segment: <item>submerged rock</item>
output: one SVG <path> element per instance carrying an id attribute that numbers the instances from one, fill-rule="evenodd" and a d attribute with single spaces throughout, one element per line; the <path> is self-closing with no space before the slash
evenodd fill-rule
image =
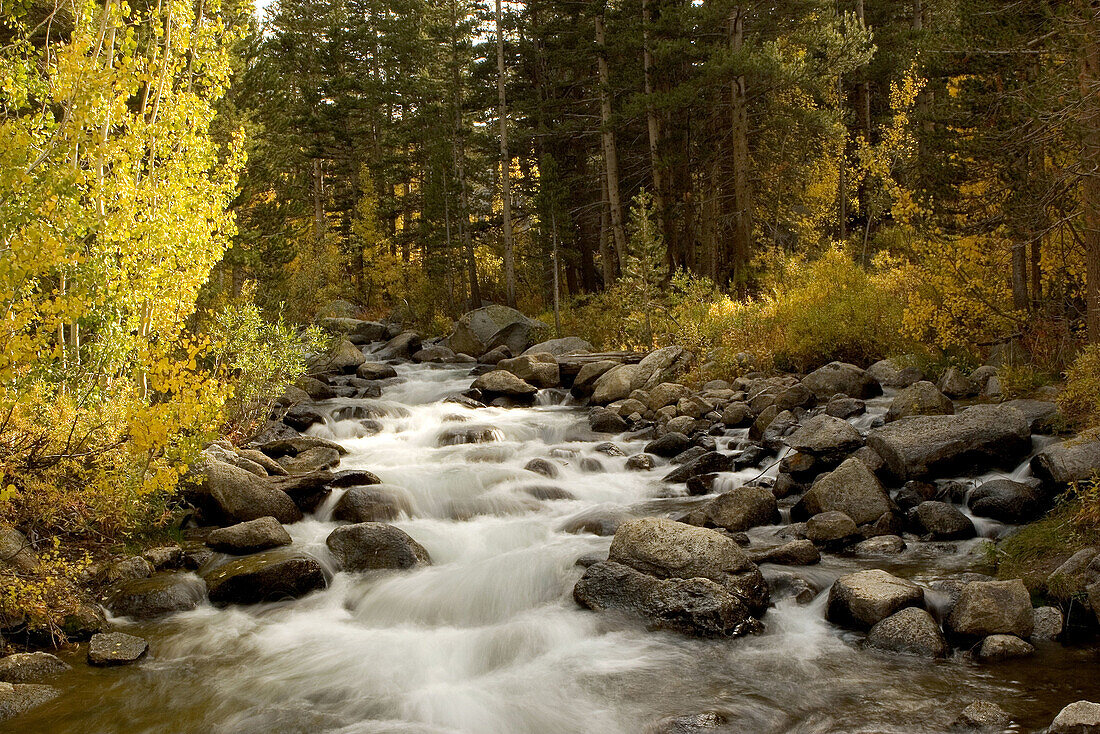
<path id="1" fill-rule="evenodd" d="M 144 579 L 130 580 L 117 586 L 106 605 L 114 614 L 140 620 L 150 619 L 192 609 L 198 606 L 205 596 L 205 588 L 201 580 L 190 574 L 166 572 Z"/>
<path id="2" fill-rule="evenodd" d="M 976 701 L 965 708 L 952 724 L 952 731 L 976 731 L 1001 732 L 1012 722 L 1011 716 L 1003 709 L 995 704 L 985 701 Z"/>
<path id="3" fill-rule="evenodd" d="M 28 711 L 59 696 L 62 692 L 53 686 L 37 684 L 22 684 L 0 683 L 0 721 L 6 720 Z"/>
<path id="4" fill-rule="evenodd" d="M 0 658 L 0 682 L 9 683 L 25 683 L 34 682 L 70 670 L 71 666 L 50 653 L 42 652 L 32 652 L 30 653 L 18 653 Z"/>
<path id="5" fill-rule="evenodd" d="M 95 666 L 114 666 L 132 664 L 146 655 L 149 647 L 147 641 L 140 637 L 118 632 L 111 633 L 100 633 L 93 635 L 89 643 L 88 656 L 88 664 Z"/>

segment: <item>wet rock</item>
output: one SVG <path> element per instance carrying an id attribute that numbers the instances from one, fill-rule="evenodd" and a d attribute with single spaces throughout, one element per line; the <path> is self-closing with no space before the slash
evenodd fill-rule
<path id="1" fill-rule="evenodd" d="M 814 544 L 829 547 L 843 546 L 860 535 L 855 522 L 845 513 L 837 511 L 829 511 L 814 515 L 805 524 L 805 532 L 807 540 Z"/>
<path id="2" fill-rule="evenodd" d="M 380 478 L 374 473 L 364 469 L 350 469 L 337 472 L 328 484 L 329 488 L 341 488 L 361 486 L 376 485 L 382 483 Z"/>
<path id="3" fill-rule="evenodd" d="M 326 544 L 343 569 L 349 571 L 359 571 L 381 569 L 408 569 L 432 564 L 428 551 L 403 531 L 393 526 L 375 522 L 365 522 L 336 528 L 326 539 Z"/>
<path id="4" fill-rule="evenodd" d="M 583 354 L 595 352 L 594 346 L 585 340 L 575 336 L 568 336 L 560 338 L 552 339 L 535 344 L 527 349 L 523 354 L 546 353 L 556 356 L 571 354 Z"/>
<path id="5" fill-rule="evenodd" d="M 341 496 L 333 510 L 333 519 L 355 523 L 393 521 L 404 513 L 410 516 L 412 509 L 400 488 L 384 484 L 350 488 Z"/>
<path id="6" fill-rule="evenodd" d="M 572 500 L 577 498 L 573 494 L 563 488 L 545 485 L 522 487 L 521 491 L 539 500 L 549 501 L 562 500 Z"/>
<path id="7" fill-rule="evenodd" d="M 275 478 L 270 482 L 270 486 L 286 494 L 302 512 L 313 512 L 330 493 L 330 484 L 334 479 L 334 475 L 327 471 L 317 471 L 281 478 Z"/>
<path id="8" fill-rule="evenodd" d="M 45 652 L 33 652 L 29 653 L 18 653 L 0 658 L 0 682 L 9 683 L 28 683 L 38 681 L 65 671 L 71 670 L 71 666 L 53 655 Z"/>
<path id="9" fill-rule="evenodd" d="M 881 455 L 893 473 L 901 480 L 916 479 L 957 469 L 975 471 L 985 467 L 1013 465 L 1029 452 L 1031 443 L 1029 426 L 1021 413 L 1011 408 L 993 405 L 976 405 L 955 416 L 918 416 L 902 419 L 873 430 L 867 438 L 868 445 Z"/>
<path id="10" fill-rule="evenodd" d="M 234 560 L 203 575 L 211 602 L 217 605 L 232 604 L 253 604 L 301 597 L 326 585 L 325 575 L 319 561 L 305 554 L 288 549 L 276 549 Z"/>
<path id="11" fill-rule="evenodd" d="M 498 429 L 492 426 L 478 425 L 461 425 L 441 430 L 437 438 L 437 445 L 441 447 L 462 445 L 488 443 L 501 440 L 502 435 Z"/>
<path id="12" fill-rule="evenodd" d="M 1003 405 L 1016 409 L 1028 420 L 1032 433 L 1050 434 L 1063 423 L 1064 419 L 1057 404 L 1051 401 L 1027 399 L 1016 399 L 1003 402 Z"/>
<path id="13" fill-rule="evenodd" d="M 985 701 L 976 701 L 964 709 L 952 724 L 952 731 L 974 731 L 1001 732 L 1011 724 L 1011 716 L 1003 709 L 995 704 Z"/>
<path id="14" fill-rule="evenodd" d="M 664 477 L 663 481 L 673 483 L 685 482 L 690 478 L 694 476 L 708 473 L 730 471 L 732 464 L 732 458 L 715 451 L 705 451 L 701 455 L 681 465 Z"/>
<path id="15" fill-rule="evenodd" d="M 402 359 L 408 360 L 421 349 L 422 343 L 421 337 L 417 332 L 409 330 L 400 333 L 393 337 L 381 348 L 371 356 L 377 360 Z"/>
<path id="16" fill-rule="evenodd" d="M 1041 641 L 1054 641 L 1061 635 L 1064 625 L 1064 616 L 1059 608 L 1049 606 L 1044 606 L 1033 609 L 1033 630 L 1030 638 L 1032 642 Z"/>
<path id="17" fill-rule="evenodd" d="M 1065 706 L 1055 718 L 1047 730 L 1047 734 L 1100 734 L 1100 704 L 1082 700 Z"/>
<path id="18" fill-rule="evenodd" d="M 625 464 L 626 469 L 632 471 L 648 471 L 653 469 L 655 465 L 653 456 L 646 453 L 641 453 L 628 458 Z"/>
<path id="19" fill-rule="evenodd" d="M 538 389 L 510 372 L 502 370 L 494 370 L 478 377 L 473 384 L 473 388 L 481 391 L 487 399 L 491 400 L 497 397 L 506 397 L 521 400 L 532 400 Z"/>
<path id="20" fill-rule="evenodd" d="M 207 461 L 202 468 L 203 487 L 211 509 L 217 517 L 230 523 L 237 523 L 270 515 L 283 523 L 291 523 L 302 519 L 302 512 L 288 494 L 278 488 L 273 479 L 263 479 L 243 470 L 221 462 Z"/>
<path id="21" fill-rule="evenodd" d="M 625 432 L 628 428 L 626 420 L 613 411 L 605 408 L 594 408 L 589 415 L 589 424 L 591 429 L 595 432 L 616 434 Z"/>
<path id="22" fill-rule="evenodd" d="M 867 372 L 884 387 L 904 388 L 924 378 L 919 369 L 911 367 L 903 367 L 893 360 L 885 359 L 875 363 L 868 368 Z"/>
<path id="23" fill-rule="evenodd" d="M 604 561 L 589 566 L 574 588 L 573 595 L 578 604 L 596 611 L 615 610 L 639 617 L 652 627 L 701 636 L 736 636 L 761 631 L 761 625 L 750 613 L 743 601 L 722 585 L 704 577 L 660 579 L 618 562 Z"/>
<path id="24" fill-rule="evenodd" d="M 316 424 L 324 424 L 324 416 L 320 411 L 310 405 L 302 404 L 292 406 L 283 416 L 282 420 L 285 424 L 299 431 L 303 431 Z"/>
<path id="25" fill-rule="evenodd" d="M 827 400 L 838 393 L 857 398 L 866 399 L 882 394 L 881 387 L 875 378 L 855 365 L 839 362 L 832 362 L 812 372 L 802 380 L 802 384 L 815 394 L 818 398 Z"/>
<path id="26" fill-rule="evenodd" d="M 568 519 L 559 527 L 559 531 L 573 534 L 588 533 L 603 537 L 614 535 L 622 523 L 631 520 L 634 516 L 625 510 L 618 508 L 597 507 L 580 513 Z"/>
<path id="27" fill-rule="evenodd" d="M 858 525 L 874 522 L 886 513 L 891 512 L 894 507 L 879 480 L 864 463 L 853 457 L 842 462 L 834 471 L 819 476 L 803 497 L 792 509 L 791 519 L 802 520 L 823 512 L 838 511 L 847 515 Z"/>
<path id="28" fill-rule="evenodd" d="M 687 398 L 691 395 L 691 390 L 682 384 L 674 383 L 660 383 L 647 392 L 647 400 L 644 401 L 648 409 L 656 411 L 663 407 L 676 404 L 679 400 Z"/>
<path id="29" fill-rule="evenodd" d="M 616 444 L 610 441 L 606 441 L 595 445 L 592 449 L 595 451 L 611 457 L 625 457 L 626 453 Z"/>
<path id="30" fill-rule="evenodd" d="M 285 405 L 291 406 L 303 402 L 309 399 L 317 401 L 330 399 L 336 397 L 336 392 L 332 386 L 313 377 L 307 376 L 302 376 L 297 380 L 296 388 L 305 393 L 305 398 L 295 393 L 287 393 L 288 400 L 284 402 L 280 400 Z"/>
<path id="31" fill-rule="evenodd" d="M 147 560 L 139 556 L 133 556 L 114 561 L 107 567 L 104 578 L 108 584 L 115 584 L 133 580 L 148 578 L 154 571 L 153 565 Z"/>
<path id="32" fill-rule="evenodd" d="M 148 643 L 143 638 L 118 632 L 94 634 L 90 640 L 87 659 L 89 664 L 95 666 L 114 666 L 130 664 L 135 662 L 145 656 L 148 651 Z"/>
<path id="33" fill-rule="evenodd" d="M 935 501 L 927 501 L 921 503 L 911 510 L 908 516 L 909 522 L 918 533 L 935 540 L 955 540 L 975 537 L 976 531 L 971 520 L 954 506 L 948 503 Z"/>
<path id="34" fill-rule="evenodd" d="M 936 387 L 932 382 L 920 381 L 902 390 L 892 401 L 886 415 L 887 422 L 895 421 L 905 417 L 920 415 L 953 415 L 955 411 L 953 402 Z"/>
<path id="35" fill-rule="evenodd" d="M 810 540 L 800 540 L 796 539 L 774 548 L 750 554 L 750 558 L 757 564 L 766 563 L 795 566 L 811 565 L 820 562 L 820 552 Z"/>
<path id="36" fill-rule="evenodd" d="M 398 373 L 395 368 L 390 365 L 377 362 L 366 362 L 357 368 L 356 373 L 357 377 L 368 380 L 381 380 L 396 377 Z"/>
<path id="37" fill-rule="evenodd" d="M 163 572 L 146 579 L 140 579 L 124 582 L 116 586 L 107 602 L 107 606 L 113 614 L 132 618 L 138 620 L 146 620 L 192 609 L 198 606 L 205 596 L 205 589 L 201 581 L 190 574 Z"/>
<path id="38" fill-rule="evenodd" d="M 904 551 L 907 547 L 905 542 L 901 537 L 894 535 L 883 535 L 862 541 L 854 546 L 855 553 L 860 556 L 895 555 Z"/>
<path id="39" fill-rule="evenodd" d="M 279 462 L 289 475 L 296 475 L 334 468 L 340 463 L 340 454 L 336 450 L 326 447 L 315 447 L 302 452 L 294 456 L 286 456 L 281 458 Z"/>
<path id="40" fill-rule="evenodd" d="M 720 419 L 722 424 L 729 428 L 741 428 L 750 426 L 754 420 L 751 410 L 747 404 L 742 402 L 732 402 L 723 409 Z"/>
<path id="41" fill-rule="evenodd" d="M 553 355 L 544 353 L 532 354 L 528 353 L 515 358 L 500 360 L 496 365 L 498 369 L 509 371 L 524 381 L 537 387 L 546 388 L 555 387 L 560 384 L 559 366 Z"/>
<path id="42" fill-rule="evenodd" d="M 956 399 L 978 395 L 979 386 L 957 368 L 951 367 L 944 372 L 937 386 L 946 396 Z"/>
<path id="43" fill-rule="evenodd" d="M 455 352 L 448 348 L 440 345 L 433 345 L 422 348 L 411 356 L 412 361 L 419 363 L 433 363 L 438 364 L 454 362 L 456 357 Z"/>
<path id="44" fill-rule="evenodd" d="M 620 416 L 628 419 L 633 415 L 641 416 L 649 410 L 646 407 L 640 400 L 633 398 L 615 402 L 608 407 Z"/>
<path id="45" fill-rule="evenodd" d="M 596 381 L 613 368 L 619 366 L 618 362 L 607 360 L 602 360 L 583 365 L 578 372 L 571 387 L 571 392 L 575 397 L 583 398 L 592 395 Z"/>
<path id="46" fill-rule="evenodd" d="M 918 607 L 907 607 L 877 622 L 870 630 L 865 643 L 871 647 L 888 651 L 912 654 L 930 658 L 945 657 L 949 649 L 940 627 L 930 613 Z"/>
<path id="47" fill-rule="evenodd" d="M 857 430 L 847 421 L 827 415 L 820 414 L 806 421 L 786 439 L 786 443 L 795 451 L 812 456 L 826 463 L 835 464 L 863 445 L 863 439 Z"/>
<path id="48" fill-rule="evenodd" d="M 492 304 L 469 312 L 459 318 L 448 340 L 449 345 L 452 350 L 478 357 L 499 345 L 507 346 L 511 354 L 520 354 L 549 328 L 543 323 L 529 318 L 517 310 L 496 304 Z"/>
<path id="49" fill-rule="evenodd" d="M 793 599 L 798 605 L 807 605 L 817 597 L 821 590 L 817 585 L 799 575 L 785 571 L 777 573 L 773 567 L 768 567 L 766 576 L 773 603 L 786 599 Z"/>
<path id="50" fill-rule="evenodd" d="M 20 684 L 0 683 L 0 722 L 24 713 L 61 695 L 61 690 L 51 686 L 38 684 Z"/>
<path id="51" fill-rule="evenodd" d="M 773 451 L 779 451 L 785 443 L 788 436 L 792 435 L 799 426 L 799 419 L 790 411 L 783 411 L 775 416 L 768 424 L 761 434 L 760 441 L 764 446 Z"/>
<path id="52" fill-rule="evenodd" d="M 894 498 L 895 503 L 903 511 L 908 512 L 923 502 L 936 499 L 938 495 L 937 487 L 931 483 L 915 480 L 910 480 L 897 493 Z"/>
<path id="53" fill-rule="evenodd" d="M 825 619 L 836 624 L 857 629 L 869 629 L 879 622 L 906 607 L 923 605 L 924 593 L 920 587 L 910 581 L 899 578 L 881 570 L 865 570 L 840 577 L 833 585 L 830 591 Z"/>
<path id="54" fill-rule="evenodd" d="M 609 560 L 629 566 L 647 574 L 663 578 L 693 579 L 697 577 L 709 579 L 719 584 L 744 602 L 753 615 L 761 615 L 767 609 L 768 589 L 759 570 L 732 539 L 714 531 L 660 518 L 643 518 L 622 523 L 616 532 L 609 553 Z"/>
<path id="55" fill-rule="evenodd" d="M 238 453 L 240 457 L 255 463 L 262 467 L 268 475 L 277 476 L 285 476 L 289 473 L 279 463 L 259 450 L 253 449 L 239 449 Z"/>
<path id="56" fill-rule="evenodd" d="M 262 517 L 257 519 L 214 530 L 205 538 L 205 543 L 214 550 L 229 554 L 242 555 L 291 544 L 292 540 L 282 524 L 272 517 Z"/>
<path id="57" fill-rule="evenodd" d="M 1085 481 L 1100 472 L 1100 439 L 1088 439 L 1080 437 L 1046 447 L 1031 460 L 1031 468 L 1037 477 L 1057 487 L 1064 487 L 1076 482 Z"/>
<path id="58" fill-rule="evenodd" d="M 731 491 L 722 493 L 709 502 L 703 510 L 708 524 L 734 532 L 744 531 L 757 526 L 779 523 L 778 503 L 773 494 L 766 488 L 754 486 L 743 486 Z"/>
<path id="59" fill-rule="evenodd" d="M 995 662 L 1013 658 L 1024 657 L 1034 654 L 1035 649 L 1031 644 L 1013 635 L 1001 634 L 996 634 L 985 637 L 976 653 L 976 657 L 983 662 Z"/>
<path id="60" fill-rule="evenodd" d="M 359 366 L 366 362 L 366 358 L 360 349 L 345 337 L 336 339 L 329 351 L 312 362 L 310 366 L 312 373 L 333 373 L 354 374 Z"/>
<path id="61" fill-rule="evenodd" d="M 842 419 L 845 419 L 853 416 L 862 415 L 866 412 L 866 403 L 861 399 L 838 395 L 830 399 L 826 406 L 825 413 L 830 416 Z"/>
<path id="62" fill-rule="evenodd" d="M 1002 522 L 1014 524 L 1022 524 L 1036 519 L 1049 508 L 1050 502 L 1046 494 L 1036 486 L 1006 479 L 995 479 L 983 483 L 970 494 L 968 504 L 972 512 L 977 516 L 993 518 Z"/>
<path id="63" fill-rule="evenodd" d="M 580 459 L 577 465 L 580 470 L 585 473 L 602 473 L 606 471 L 606 469 L 601 461 L 592 457 L 585 457 Z"/>
<path id="64" fill-rule="evenodd" d="M 946 621 L 946 628 L 955 636 L 965 640 L 973 640 L 997 634 L 1007 634 L 1025 638 L 1029 637 L 1033 629 L 1033 620 L 1030 596 L 1022 581 L 1016 579 L 1005 581 L 969 582 L 962 590 Z"/>
<path id="65" fill-rule="evenodd" d="M 321 447 L 333 449 L 343 456 L 347 453 L 347 449 L 335 442 L 324 438 L 313 436 L 296 436 L 288 438 L 279 439 L 259 444 L 258 449 L 270 457 L 277 459 L 289 455 L 294 456 L 314 448 Z"/>
<path id="66" fill-rule="evenodd" d="M 527 462 L 524 467 L 525 470 L 533 472 L 549 478 L 556 478 L 560 472 L 557 465 L 544 458 L 534 458 Z"/>

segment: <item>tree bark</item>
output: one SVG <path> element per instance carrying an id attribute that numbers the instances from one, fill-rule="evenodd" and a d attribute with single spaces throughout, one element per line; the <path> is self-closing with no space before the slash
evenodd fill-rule
<path id="1" fill-rule="evenodd" d="M 744 74 L 734 78 L 731 88 L 731 123 L 733 182 L 733 198 L 734 220 L 730 279 L 741 291 L 745 285 L 747 265 L 751 257 L 752 204 L 749 176 L 748 118 L 746 98 L 746 82 Z M 730 21 L 730 36 L 731 50 L 736 54 L 742 50 L 744 39 L 744 10 L 739 6 L 734 8 Z"/>
<path id="2" fill-rule="evenodd" d="M 599 254 L 600 252 L 604 289 L 609 288 L 615 280 L 615 263 L 609 246 L 610 228 L 608 200 L 608 192 L 606 171 L 602 171 L 600 176 L 601 190 L 599 245 Z"/>
<path id="3" fill-rule="evenodd" d="M 660 229 L 663 236 L 668 237 L 669 229 L 665 203 L 664 178 L 659 155 L 660 139 L 660 126 L 653 102 L 654 87 L 653 82 L 653 57 L 650 45 L 652 20 L 648 0 L 642 0 L 643 28 L 643 51 L 644 91 L 646 98 L 647 127 L 654 205 L 657 212 Z"/>
<path id="4" fill-rule="evenodd" d="M 502 21 L 502 0 L 495 0 L 495 17 L 497 29 L 497 78 L 500 157 L 502 192 L 503 235 L 506 296 L 507 305 L 514 308 L 516 304 L 516 292 L 514 250 L 511 211 L 510 170 L 511 162 L 508 142 L 506 97 L 505 86 L 505 68 Z"/>
<path id="5" fill-rule="evenodd" d="M 625 261 L 627 249 L 620 192 L 617 150 L 614 132 L 611 125 L 612 108 L 611 104 L 609 71 L 606 55 L 606 41 L 603 10 L 595 18 L 596 38 L 598 49 L 598 75 L 601 116 L 602 139 L 607 197 L 610 213 L 612 238 L 619 266 Z"/>
<path id="6" fill-rule="evenodd" d="M 1081 149 L 1083 228 L 1082 236 L 1085 247 L 1086 277 L 1087 331 L 1089 344 L 1100 344 L 1100 21 L 1097 17 L 1100 12 L 1100 3 L 1095 0 L 1082 0 L 1085 31 L 1081 59 L 1080 81 L 1082 100 L 1081 128 L 1084 132 Z"/>

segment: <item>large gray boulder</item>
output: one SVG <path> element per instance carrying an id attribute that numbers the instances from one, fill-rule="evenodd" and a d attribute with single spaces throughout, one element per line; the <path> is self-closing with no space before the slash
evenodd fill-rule
<path id="1" fill-rule="evenodd" d="M 678 346 L 672 346 L 653 351 L 635 365 L 620 365 L 612 368 L 595 381 L 591 399 L 593 403 L 604 404 L 627 398 L 635 390 L 649 390 L 663 383 L 671 382 L 687 368 L 693 358 L 691 353 Z"/>
<path id="2" fill-rule="evenodd" d="M 473 384 L 473 388 L 480 390 L 486 397 L 503 397 L 527 400 L 532 399 L 539 389 L 520 378 L 511 372 L 504 370 L 494 370 L 478 377 Z"/>
<path id="3" fill-rule="evenodd" d="M 918 607 L 906 607 L 875 624 L 868 633 L 866 644 L 871 647 L 888 651 L 912 654 L 930 658 L 945 657 L 949 649 L 941 629 L 930 613 Z"/>
<path id="4" fill-rule="evenodd" d="M 365 522 L 336 528 L 326 539 L 326 544 L 341 567 L 348 571 L 360 571 L 380 569 L 408 569 L 432 564 L 428 551 L 403 531 L 391 525 L 375 522 Z"/>
<path id="5" fill-rule="evenodd" d="M 322 567 L 316 559 L 306 554 L 288 549 L 276 549 L 238 559 L 225 564 L 205 574 L 203 578 L 207 585 L 210 601 L 216 605 L 233 604 L 253 604 L 301 597 L 316 589 L 324 588 L 326 580 Z"/>
<path id="6" fill-rule="evenodd" d="M 840 577 L 831 588 L 827 603 L 826 618 L 833 623 L 848 627 L 867 630 L 905 607 L 923 606 L 924 598 L 923 589 L 910 581 L 894 576 L 884 571 L 876 569 L 857 572 Z"/>
<path id="7" fill-rule="evenodd" d="M 962 590 L 946 621 L 946 627 L 954 636 L 966 640 L 975 640 L 996 634 L 1007 634 L 1026 639 L 1031 635 L 1034 623 L 1030 596 L 1022 581 L 1015 579 L 1003 581 L 975 581 L 967 584 Z"/>
<path id="8" fill-rule="evenodd" d="M 1015 409 L 1022 413 L 1029 422 L 1033 433 L 1045 434 L 1050 433 L 1062 423 L 1063 417 L 1057 404 L 1049 401 L 1030 399 L 1015 399 L 1007 401 L 1001 404 Z"/>
<path id="9" fill-rule="evenodd" d="M 372 354 L 372 359 L 376 361 L 382 361 L 390 359 L 411 359 L 412 355 L 420 351 L 422 344 L 422 339 L 417 332 L 409 330 L 401 332 L 392 338 L 379 349 Z"/>
<path id="10" fill-rule="evenodd" d="M 1047 734 L 1100 734 L 1100 704 L 1083 700 L 1065 706 L 1055 718 L 1047 730 Z"/>
<path id="11" fill-rule="evenodd" d="M 806 421 L 786 439 L 786 443 L 797 451 L 815 457 L 823 462 L 835 464 L 862 446 L 864 441 L 858 430 L 847 421 L 824 414 L 819 414 Z"/>
<path id="12" fill-rule="evenodd" d="M 589 566 L 574 588 L 573 597 L 581 606 L 597 611 L 613 610 L 640 618 L 651 627 L 700 636 L 736 636 L 761 631 L 762 626 L 739 597 L 720 584 L 702 577 L 661 579 L 616 562 L 603 561 Z"/>
<path id="13" fill-rule="evenodd" d="M 741 532 L 757 526 L 779 523 L 779 513 L 777 500 L 771 491 L 763 487 L 751 486 L 744 486 L 719 494 L 704 507 L 703 512 L 707 520 L 707 524 L 734 532 Z"/>
<path id="14" fill-rule="evenodd" d="M 194 609 L 204 598 L 206 590 L 202 581 L 191 574 L 165 572 L 156 574 L 146 579 L 135 579 L 118 584 L 112 593 L 107 603 L 107 607 L 113 614 L 140 620 L 152 619 L 174 613 Z"/>
<path id="15" fill-rule="evenodd" d="M 557 356 L 569 354 L 583 354 L 595 352 L 593 345 L 583 339 L 573 336 L 569 336 L 540 342 L 528 348 L 523 354 L 547 353 Z"/>
<path id="16" fill-rule="evenodd" d="M 919 381 L 903 389 L 892 401 L 886 415 L 886 421 L 890 422 L 906 417 L 920 415 L 953 415 L 955 411 L 953 402 L 932 383 L 927 381 Z"/>
<path id="17" fill-rule="evenodd" d="M 366 362 L 366 358 L 359 347 L 346 338 L 342 337 L 336 339 L 328 351 L 317 358 L 310 365 L 312 373 L 333 373 L 354 374 L 359 366 Z"/>
<path id="18" fill-rule="evenodd" d="M 885 359 L 873 364 L 867 369 L 867 373 L 879 382 L 882 387 L 905 388 L 921 380 L 923 376 L 919 369 L 912 367 L 903 367 L 893 360 Z"/>
<path id="19" fill-rule="evenodd" d="M 858 525 L 873 523 L 885 514 L 894 510 L 894 506 L 879 480 L 864 463 L 853 457 L 842 462 L 834 471 L 819 476 L 802 498 L 792 509 L 792 520 L 804 520 L 823 512 L 836 511 L 844 513 Z"/>
<path id="20" fill-rule="evenodd" d="M 412 509 L 404 489 L 392 485 L 376 484 L 377 485 L 351 487 L 340 497 L 333 511 L 334 519 L 353 523 L 374 522 L 385 522 L 396 520 L 402 513 L 411 514 Z"/>
<path id="21" fill-rule="evenodd" d="M 1077 437 L 1045 448 L 1032 459 L 1031 468 L 1036 476 L 1058 487 L 1063 487 L 1075 482 L 1085 481 L 1100 473 L 1100 438 Z"/>
<path id="22" fill-rule="evenodd" d="M 208 460 L 203 463 L 201 471 L 199 493 L 208 509 L 214 514 L 216 519 L 230 523 L 237 523 L 269 516 L 283 523 L 291 523 L 302 519 L 302 512 L 288 494 L 277 487 L 277 480 L 259 477 L 245 470 L 219 461 Z"/>
<path id="23" fill-rule="evenodd" d="M 768 588 L 758 568 L 732 539 L 715 531 L 661 518 L 643 518 L 624 522 L 617 529 L 609 551 L 609 560 L 629 566 L 644 573 L 661 578 L 678 578 L 682 579 L 705 578 L 717 583 L 742 600 L 754 615 L 759 616 L 766 610 L 768 602 Z"/>
<path id="24" fill-rule="evenodd" d="M 582 365 L 574 378 L 570 393 L 579 398 L 589 397 L 594 390 L 596 381 L 610 370 L 620 365 L 620 363 L 612 360 L 600 360 Z"/>
<path id="25" fill-rule="evenodd" d="M 504 370 L 510 372 L 531 385 L 542 388 L 557 387 L 560 383 L 559 365 L 553 355 L 545 353 L 530 353 L 514 358 L 500 360 L 496 366 L 498 370 Z"/>
<path id="26" fill-rule="evenodd" d="M 996 405 L 976 405 L 956 415 L 915 416 L 898 420 L 871 431 L 866 442 L 883 458 L 891 472 L 903 481 L 961 470 L 972 472 L 991 466 L 1012 467 L 1028 454 L 1031 444 L 1029 423 L 1018 410 Z"/>
<path id="27" fill-rule="evenodd" d="M 229 554 L 242 555 L 292 544 L 292 539 L 280 522 L 273 517 L 267 516 L 212 531 L 205 539 L 205 543 L 214 550 Z"/>
<path id="28" fill-rule="evenodd" d="M 840 362 L 832 362 L 808 374 L 802 381 L 803 385 L 815 394 L 817 398 L 826 400 L 839 393 L 852 397 L 867 399 L 881 394 L 882 390 L 877 380 L 864 370 L 852 364 Z"/>
<path id="29" fill-rule="evenodd" d="M 510 352 L 517 355 L 536 342 L 539 337 L 550 328 L 544 323 L 529 318 L 515 309 L 494 304 L 468 312 L 459 318 L 448 340 L 449 347 L 457 353 L 463 353 L 478 357 L 498 345 L 507 346 Z"/>

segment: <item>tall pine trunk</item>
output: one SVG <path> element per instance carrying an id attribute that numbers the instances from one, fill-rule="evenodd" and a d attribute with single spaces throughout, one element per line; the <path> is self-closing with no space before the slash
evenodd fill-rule
<path id="1" fill-rule="evenodd" d="M 660 139 L 660 128 L 658 118 L 653 101 L 654 88 L 653 81 L 653 57 L 651 48 L 652 18 L 648 0 L 642 0 L 643 30 L 643 64 L 649 153 L 653 188 L 653 198 L 661 234 L 666 238 L 666 246 L 668 242 L 669 230 L 664 189 L 664 178 L 659 155 Z"/>
<path id="2" fill-rule="evenodd" d="M 734 223 L 732 241 L 731 273 L 722 276 L 731 280 L 742 290 L 745 283 L 747 265 L 751 257 L 751 232 L 752 228 L 751 193 L 749 179 L 748 117 L 746 98 L 746 82 L 744 74 L 734 77 L 731 87 L 731 129 L 733 176 L 733 201 Z M 744 41 L 744 10 L 740 7 L 735 7 L 730 19 L 730 38 L 731 50 L 736 54 L 741 51 Z"/>
<path id="3" fill-rule="evenodd" d="M 510 170 L 511 164 L 508 141 L 506 96 L 505 87 L 505 70 L 501 0 L 495 0 L 495 17 L 497 29 L 497 79 L 500 156 L 502 195 L 503 233 L 506 298 L 507 305 L 514 308 L 516 304 L 516 292 L 514 250 L 511 211 L 511 180 Z"/>
<path id="4" fill-rule="evenodd" d="M 602 139 L 607 197 L 610 212 L 612 239 L 620 269 L 625 260 L 627 247 L 623 219 L 619 177 L 617 150 L 614 132 L 611 123 L 612 114 L 609 71 L 606 54 L 606 41 L 603 10 L 595 18 L 596 38 L 598 49 L 598 77 L 601 117 Z"/>
<path id="5" fill-rule="evenodd" d="M 1084 31 L 1080 76 L 1083 143 L 1081 148 L 1083 180 L 1082 184 L 1083 236 L 1085 251 L 1086 273 L 1087 333 L 1090 344 L 1100 343 L 1100 18 L 1100 3 L 1093 0 L 1082 0 Z"/>

